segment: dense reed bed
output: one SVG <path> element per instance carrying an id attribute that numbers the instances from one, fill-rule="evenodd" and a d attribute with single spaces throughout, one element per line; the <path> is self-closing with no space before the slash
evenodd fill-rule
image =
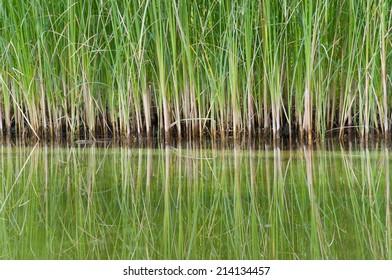
<path id="1" fill-rule="evenodd" d="M 296 135 L 306 139 L 322 139 L 331 132 L 338 132 L 341 138 L 347 128 L 351 128 L 366 140 L 371 132 L 381 137 L 390 135 L 392 96 L 392 2 L 388 0 L 348 1 L 326 0 L 307 1 L 205 0 L 178 1 L 138 0 L 132 1 L 94 0 L 26 1 L 8 0 L 0 3 L 0 129 L 6 133 L 28 134 L 40 137 L 109 135 L 107 136 L 157 135 L 167 138 L 172 135 L 190 139 L 206 134 L 216 137 L 269 134 L 275 137 Z"/>
<path id="2" fill-rule="evenodd" d="M 297 150 L 283 151 L 278 148 L 259 150 L 238 148 L 214 150 L 206 149 L 164 147 L 160 149 L 98 148 L 93 146 L 81 148 L 76 146 L 65 148 L 42 146 L 30 147 L 1 145 L 0 150 L 0 175 L 2 179 L 0 191 L 0 259 L 392 259 L 391 221 L 390 160 L 388 148 L 383 146 L 359 151 L 350 147 L 314 150 L 303 147 Z"/>

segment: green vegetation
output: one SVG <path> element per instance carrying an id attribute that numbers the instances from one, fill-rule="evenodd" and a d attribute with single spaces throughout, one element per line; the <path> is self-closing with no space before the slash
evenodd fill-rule
<path id="1" fill-rule="evenodd" d="M 168 138 L 171 134 L 188 139 L 194 139 L 206 133 L 212 137 L 232 135 L 252 135 L 270 132 L 277 139 L 283 133 L 307 139 L 322 139 L 332 131 L 339 131 L 342 138 L 346 128 L 353 128 L 364 140 L 372 133 L 385 137 L 390 136 L 392 107 L 392 2 L 381 0 L 338 1 L 334 0 L 301 1 L 213 0 L 168 1 L 152 0 L 66 0 L 37 1 L 0 0 L 0 130 L 9 133 L 42 137 L 107 135 L 115 137 L 137 135 L 157 135 Z"/>
<path id="2" fill-rule="evenodd" d="M 181 148 L 146 149 L 82 147 L 30 146 L 4 144 L 0 149 L 0 259 L 385 259 L 392 259 L 390 168 L 389 149 L 383 146 L 359 151 L 349 148 L 325 147 L 315 150 L 304 149 L 283 151 L 278 148 L 267 150 L 244 150 L 239 148 L 214 150 L 193 147 Z"/>

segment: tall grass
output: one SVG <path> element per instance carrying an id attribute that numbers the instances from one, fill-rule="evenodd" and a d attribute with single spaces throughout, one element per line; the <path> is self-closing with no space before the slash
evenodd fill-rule
<path id="1" fill-rule="evenodd" d="M 297 134 L 306 139 L 323 138 L 331 132 L 339 131 L 342 138 L 349 127 L 366 140 L 371 133 L 388 137 L 391 129 L 392 53 L 392 2 L 379 0 L 365 1 L 347 1 L 325 0 L 292 2 L 288 1 L 216 1 L 143 0 L 131 1 L 66 0 L 58 1 L 21 1 L 0 1 L 0 127 L 4 133 L 53 137 L 61 135 L 76 137 L 149 135 L 159 135 L 169 139 L 173 134 L 191 140 L 208 133 L 211 137 L 223 136 L 258 135 L 271 132 L 274 137 Z"/>

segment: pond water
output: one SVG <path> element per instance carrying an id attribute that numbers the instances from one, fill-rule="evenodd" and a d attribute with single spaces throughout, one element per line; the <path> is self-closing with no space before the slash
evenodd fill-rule
<path id="1" fill-rule="evenodd" d="M 335 146 L 313 148 L 302 146 L 288 150 L 272 146 L 254 149 L 241 146 L 210 148 L 191 146 L 167 146 L 156 148 L 139 148 L 85 145 L 70 145 L 62 146 L 39 144 L 35 145 L 2 144 L 0 150 L 0 259 L 392 259 L 390 172 L 391 165 L 388 145 L 358 148 Z"/>

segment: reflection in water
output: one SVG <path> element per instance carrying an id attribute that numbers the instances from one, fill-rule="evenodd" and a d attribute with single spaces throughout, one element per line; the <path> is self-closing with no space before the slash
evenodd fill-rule
<path id="1" fill-rule="evenodd" d="M 304 146 L 304 153 L 306 168 L 306 181 L 308 189 L 310 207 L 311 207 L 311 245 L 312 243 L 311 259 L 323 259 L 328 258 L 328 254 L 327 250 L 328 248 L 324 234 L 325 233 L 321 219 L 320 211 L 318 203 L 318 199 L 313 181 L 313 169 L 314 167 L 312 163 L 313 156 L 312 155 L 312 150 Z"/>
<path id="2" fill-rule="evenodd" d="M 391 224 L 390 201 L 390 187 L 389 166 L 389 151 L 387 147 L 385 147 L 385 176 L 386 202 L 386 222 L 385 220 L 386 226 L 386 239 L 385 241 L 386 255 L 388 259 L 392 259 L 392 243 L 391 238 L 392 240 L 391 229 Z M 389 241 L 388 239 L 389 236 Z"/>
<path id="3" fill-rule="evenodd" d="M 391 236 L 389 158 L 388 148 L 354 150 L 351 146 L 330 150 L 308 148 L 286 151 L 276 147 L 263 150 L 244 149 L 236 145 L 231 149 L 209 150 L 191 144 L 187 146 L 165 147 L 159 149 L 99 148 L 94 146 L 61 148 L 53 146 L 32 147 L 1 145 L 0 174 L 2 181 L 0 196 L 0 255 L 2 259 L 219 259 L 391 259 Z"/>

